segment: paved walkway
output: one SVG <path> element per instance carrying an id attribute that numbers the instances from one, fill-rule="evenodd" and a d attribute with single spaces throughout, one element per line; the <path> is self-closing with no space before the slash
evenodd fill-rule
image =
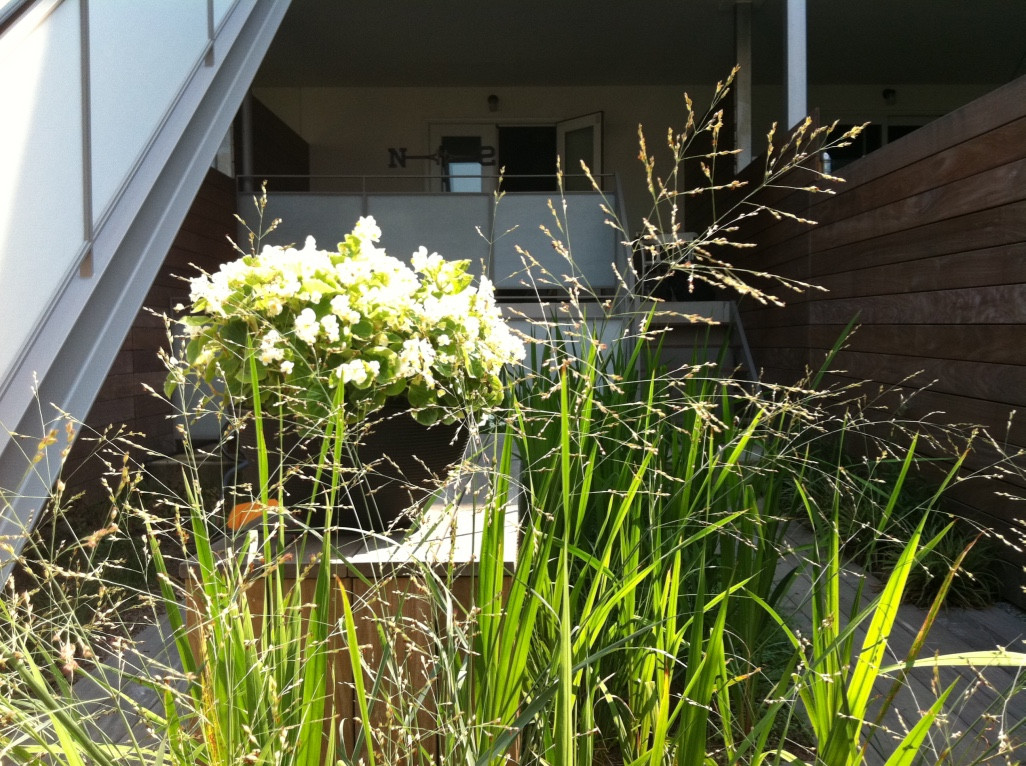
<path id="1" fill-rule="evenodd" d="M 1026 668 L 990 667 L 982 669 L 967 667 L 959 668 L 918 668 L 909 672 L 907 682 L 875 730 L 871 727 L 865 766 L 882 766 L 903 737 L 949 684 L 958 682 L 947 703 L 947 712 L 931 732 L 922 763 L 961 766 L 978 763 L 1008 766 L 1026 761 Z M 1003 602 L 985 609 L 945 609 L 940 613 L 926 639 L 919 658 L 1000 649 L 1026 653 L 1026 614 Z M 896 664 L 904 660 L 928 614 L 926 609 L 902 604 L 888 644 L 889 661 Z M 860 580 L 865 579 L 863 601 L 867 603 L 881 590 L 881 583 L 875 578 L 851 567 L 842 580 L 841 597 L 844 613 L 852 605 Z M 795 625 L 809 625 L 809 579 L 797 581 L 789 594 Z M 876 684 L 877 709 L 892 687 L 893 675 Z M 790 543 L 797 548 L 809 542 L 812 536 L 800 528 L 790 534 Z M 859 633 L 855 641 L 861 643 L 864 633 Z"/>

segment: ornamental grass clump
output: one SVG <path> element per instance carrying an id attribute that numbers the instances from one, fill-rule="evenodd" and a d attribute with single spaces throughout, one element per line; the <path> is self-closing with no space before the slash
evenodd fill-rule
<path id="1" fill-rule="evenodd" d="M 269 246 L 222 266 L 218 272 L 197 277 L 191 281 L 192 314 L 182 319 L 190 335 L 185 361 L 209 382 L 223 379 L 227 393 L 238 402 L 250 401 L 258 390 L 268 405 L 273 395 L 284 396 L 290 414 L 314 424 L 329 416 L 336 401 L 344 402 L 344 420 L 349 425 L 361 422 L 390 398 L 405 397 L 420 424 L 449 423 L 486 413 L 501 403 L 503 392 L 500 371 L 525 356 L 523 344 L 511 334 L 496 304 L 491 282 L 484 276 L 475 287 L 466 261 L 448 261 L 422 247 L 411 256 L 411 268 L 376 245 L 382 233 L 372 217 L 363 217 L 333 251 L 320 250 L 311 236 L 301 248 Z M 266 197 L 257 202 L 262 215 Z M 170 376 L 169 392 L 178 382 Z"/>

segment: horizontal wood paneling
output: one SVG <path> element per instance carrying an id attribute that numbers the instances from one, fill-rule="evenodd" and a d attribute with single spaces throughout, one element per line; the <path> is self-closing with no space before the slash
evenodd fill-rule
<path id="1" fill-rule="evenodd" d="M 1018 284 L 1026 280 L 1026 264 L 1020 242 L 995 247 L 911 260 L 904 260 L 875 267 L 858 268 L 817 278 L 816 283 L 834 294 L 849 296 L 891 295 L 952 288 Z"/>
<path id="2" fill-rule="evenodd" d="M 831 249 L 815 249 L 812 265 L 812 281 L 816 282 L 823 275 L 845 271 L 851 268 L 855 257 L 859 268 L 910 261 L 947 254 L 970 252 L 986 248 L 1022 243 L 1026 238 L 1026 203 L 1021 202 L 950 218 L 925 226 L 918 226 L 883 237 L 862 239 Z"/>
<path id="3" fill-rule="evenodd" d="M 834 222 L 818 226 L 810 233 L 816 250 L 826 250 L 843 245 L 908 230 L 950 218 L 1021 201 L 1026 197 L 1026 157 L 1015 162 L 942 186 L 936 187 L 885 206 L 866 210 L 852 209 L 847 217 L 839 218 Z"/>
<path id="4" fill-rule="evenodd" d="M 741 309 L 756 361 L 774 382 L 794 382 L 828 352 L 844 326 L 857 315 L 860 327 L 834 361 L 830 381 L 837 386 L 869 381 L 861 389 L 881 418 L 981 424 L 1012 452 L 1026 447 L 1026 425 L 1011 413 L 1026 409 L 1026 78 L 1022 78 L 843 169 L 848 179 L 835 196 L 777 195 L 791 212 L 819 221 L 816 227 L 754 225 L 739 232 L 739 238 L 757 243 L 754 253 L 742 253 L 744 267 L 786 274 L 828 288 L 791 299 L 784 309 L 766 309 L 745 300 Z M 1017 518 L 1026 517 L 1026 504 L 1000 495 L 1021 493 L 1026 484 L 1023 473 L 959 487 L 957 504 L 979 520 L 1011 531 Z M 1000 453 L 985 445 L 966 460 L 969 471 L 980 471 Z M 1009 583 L 1014 596 L 1023 577 Z"/>
<path id="5" fill-rule="evenodd" d="M 993 285 L 922 292 L 903 295 L 866 295 L 848 298 L 834 292 L 830 299 L 816 301 L 809 306 L 810 323 L 819 324 L 845 324 L 857 316 L 862 324 L 908 324 L 957 323 L 999 325 L 1021 325 L 1026 319 L 1026 284 Z"/>
<path id="6" fill-rule="evenodd" d="M 806 280 L 819 285 L 825 275 L 849 271 L 855 258 L 861 269 L 882 264 L 909 262 L 945 254 L 956 254 L 1012 244 L 1017 245 L 1026 240 L 1026 202 L 1021 201 L 1026 195 L 1020 192 L 1020 201 L 1009 204 L 948 217 L 931 223 L 915 220 L 913 226 L 883 235 L 870 235 L 868 231 L 853 241 L 828 247 L 825 239 L 817 238 L 817 227 L 801 227 L 792 223 L 783 224 L 780 228 L 786 230 L 786 237 L 754 237 L 750 231 L 742 231 L 742 237 L 755 241 L 758 247 L 758 264 L 762 269 L 786 276 L 806 275 Z M 831 204 L 843 206 L 844 197 L 828 198 Z"/>
<path id="7" fill-rule="evenodd" d="M 1026 344 L 1001 325 L 975 324 L 938 324 L 922 325 L 877 323 L 858 326 L 844 341 L 847 348 L 863 352 L 904 355 L 909 357 L 946 358 L 955 350 L 965 360 L 1002 364 L 1026 365 Z M 808 327 L 809 344 L 814 348 L 829 348 L 837 341 L 843 328 L 835 325 L 820 325 Z M 786 329 L 769 328 L 761 332 L 748 330 L 749 339 L 768 336 L 772 339 L 783 338 L 790 341 L 794 335 Z"/>
<path id="8" fill-rule="evenodd" d="M 847 371 L 854 377 L 891 385 L 903 384 L 908 386 L 927 387 L 940 392 L 993 401 L 1012 407 L 1020 406 L 1026 389 L 1026 366 L 971 362 L 885 354 L 841 351 L 833 367 Z"/>
<path id="9" fill-rule="evenodd" d="M 987 134 L 1023 117 L 1023 105 L 1026 101 L 1026 80 L 1019 78 L 919 129 L 912 134 L 882 148 L 845 170 L 844 176 L 853 184 L 865 183 L 925 157 L 942 153 L 957 145 Z"/>
<path id="10" fill-rule="evenodd" d="M 935 154 L 884 175 L 875 182 L 838 187 L 844 208 L 869 211 L 909 199 L 992 170 L 996 171 L 1021 159 L 1021 147 L 1026 141 L 1026 118 L 1021 118 L 982 136 L 964 142 L 939 154 Z M 810 215 L 822 226 L 845 217 L 844 209 L 825 198 L 816 198 L 810 208 Z"/>

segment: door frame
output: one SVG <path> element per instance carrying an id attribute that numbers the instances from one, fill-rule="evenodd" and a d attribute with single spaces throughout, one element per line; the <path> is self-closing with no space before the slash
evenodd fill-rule
<path id="1" fill-rule="evenodd" d="M 597 111 L 569 119 L 561 120 L 556 122 L 557 148 L 560 160 L 560 166 L 564 175 L 580 175 L 582 172 L 579 167 L 570 168 L 567 161 L 566 148 L 566 137 L 568 133 L 591 127 L 594 131 L 591 162 L 586 162 L 589 170 L 594 177 L 598 178 L 603 172 L 603 128 L 604 112 Z"/>

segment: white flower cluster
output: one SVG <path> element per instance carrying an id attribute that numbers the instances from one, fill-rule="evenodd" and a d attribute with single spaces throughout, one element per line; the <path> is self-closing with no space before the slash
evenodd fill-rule
<path id="1" fill-rule="evenodd" d="M 343 385 L 343 405 L 349 419 L 361 418 L 393 396 L 406 395 L 421 422 L 450 421 L 468 412 L 478 413 L 496 405 L 503 395 L 499 373 L 505 365 L 523 360 L 525 348 L 504 323 L 490 281 L 483 277 L 475 289 L 465 261 L 448 261 L 422 247 L 411 258 L 412 269 L 377 246 L 381 233 L 372 217 L 361 218 L 335 252 L 321 251 L 310 237 L 301 249 L 270 247 L 225 265 L 216 273 L 191 280 L 191 298 L 195 315 L 188 319 L 193 333 L 188 360 L 209 374 L 221 374 L 234 394 L 245 396 L 275 388 L 291 388 L 290 401 L 297 401 L 309 416 L 329 411 Z M 250 358 L 258 362 L 257 385 L 253 385 Z"/>

